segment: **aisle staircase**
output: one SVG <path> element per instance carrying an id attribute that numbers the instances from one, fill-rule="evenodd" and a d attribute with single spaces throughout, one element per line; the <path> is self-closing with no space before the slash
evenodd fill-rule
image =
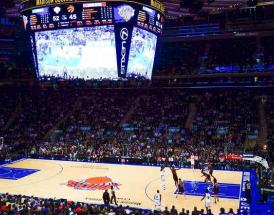
<path id="1" fill-rule="evenodd" d="M 120 127 L 124 124 L 130 121 L 131 118 L 135 111 L 139 106 L 140 105 L 140 101 L 141 99 L 145 99 L 145 96 L 138 96 L 133 103 L 130 109 L 129 110 L 124 116 L 121 120 L 119 124 L 119 128 Z"/>
<path id="2" fill-rule="evenodd" d="M 62 117 L 62 116 L 58 119 L 56 124 L 46 133 L 43 139 L 46 140 L 47 140 L 53 135 L 54 131 L 60 127 L 60 125 L 62 125 L 75 111 L 81 108 L 81 105 L 82 103 L 80 98 L 78 98 L 78 99 L 74 104 L 70 110 L 66 115 Z"/>
<path id="3" fill-rule="evenodd" d="M 16 106 L 14 111 L 11 115 L 9 119 L 5 125 L 2 129 L 2 131 L 4 131 L 8 130 L 8 129 L 14 122 L 16 118 L 21 111 L 22 109 L 22 104 L 20 96 L 17 100 Z"/>
<path id="4" fill-rule="evenodd" d="M 193 124 L 193 122 L 195 118 L 197 111 L 196 103 L 192 102 L 189 105 L 189 114 L 185 123 L 185 128 L 187 129 L 191 129 Z"/>

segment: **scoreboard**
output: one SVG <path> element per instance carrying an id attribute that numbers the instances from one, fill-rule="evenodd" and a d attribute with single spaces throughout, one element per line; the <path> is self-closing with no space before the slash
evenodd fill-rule
<path id="1" fill-rule="evenodd" d="M 149 7 L 140 5 L 124 4 L 112 2 L 87 2 L 83 3 L 66 4 L 51 6 L 47 6 L 31 9 L 22 13 L 23 15 L 23 22 L 25 30 L 31 31 L 48 30 L 73 27 L 79 27 L 103 25 L 118 23 L 122 22 L 134 25 L 140 26 L 140 27 L 158 34 L 162 33 L 164 18 L 163 14 Z"/>
<path id="2" fill-rule="evenodd" d="M 29 33 L 32 47 L 34 62 L 38 76 L 47 75 L 65 77 L 91 79 L 96 78 L 109 78 L 114 79 L 131 77 L 135 75 L 150 79 L 153 66 L 158 36 L 162 34 L 163 29 L 164 17 L 162 4 L 157 0 L 124 1 L 110 0 L 106 1 L 56 0 L 22 0 L 21 11 L 22 19 L 25 30 Z"/>
<path id="3" fill-rule="evenodd" d="M 46 6 L 50 5 L 65 4 L 74 3 L 81 2 L 79 3 L 88 2 L 87 0 L 21 0 L 21 10 L 22 12 L 26 10 L 32 9 L 36 7 Z M 153 8 L 160 11 L 160 12 L 164 13 L 164 5 L 158 0 L 143 0 L 129 1 L 125 1 L 125 0 L 123 1 L 128 3 L 131 2 L 139 4 L 151 6 Z M 108 0 L 110 3 L 110 1 L 115 2 L 119 2 L 116 0 Z M 93 1 L 94 2 L 99 2 L 103 0 L 96 0 L 98 1 Z M 119 1 L 120 2 L 124 0 Z M 93 2 L 91 1 L 89 1 L 89 2 Z"/>

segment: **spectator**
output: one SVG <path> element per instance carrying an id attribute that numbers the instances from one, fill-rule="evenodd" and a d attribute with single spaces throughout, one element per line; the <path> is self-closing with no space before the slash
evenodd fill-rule
<path id="1" fill-rule="evenodd" d="M 168 207 L 165 207 L 164 211 L 163 212 L 164 215 L 170 215 L 170 213 L 168 209 Z"/>
<path id="2" fill-rule="evenodd" d="M 235 215 L 235 214 L 232 208 L 230 208 L 229 213 L 228 211 L 227 215 Z"/>
<path id="3" fill-rule="evenodd" d="M 220 212 L 219 215 L 227 215 L 227 213 L 225 213 L 225 209 L 224 208 L 220 208 Z"/>
<path id="4" fill-rule="evenodd" d="M 192 211 L 192 215 L 200 215 L 200 211 L 197 210 L 197 207 L 194 207 L 194 210 Z"/>
<path id="5" fill-rule="evenodd" d="M 207 215 L 207 213 L 205 213 L 204 209 L 201 209 L 200 214 L 201 215 Z"/>
<path id="6" fill-rule="evenodd" d="M 178 213 L 174 205 L 173 205 L 170 212 L 170 215 L 178 215 Z"/>
<path id="7" fill-rule="evenodd" d="M 249 204 L 252 202 L 251 189 L 251 185 L 250 181 L 247 180 L 245 184 L 245 188 L 247 201 Z"/>
<path id="8" fill-rule="evenodd" d="M 209 209 L 207 215 L 214 215 L 211 211 L 211 209 Z"/>
<path id="9" fill-rule="evenodd" d="M 182 210 L 179 214 L 180 215 L 186 215 L 185 210 L 183 207 Z"/>

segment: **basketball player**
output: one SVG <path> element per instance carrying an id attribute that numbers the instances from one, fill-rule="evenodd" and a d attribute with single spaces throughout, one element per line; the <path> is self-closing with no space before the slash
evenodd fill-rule
<path id="1" fill-rule="evenodd" d="M 204 182 L 206 183 L 207 182 L 211 182 L 211 179 L 207 165 L 205 168 L 201 170 L 202 176 L 203 177 L 204 175 L 205 179 Z"/>
<path id="2" fill-rule="evenodd" d="M 208 212 L 209 208 L 210 210 L 211 204 L 211 196 L 208 190 L 209 189 L 206 189 L 205 194 L 201 200 L 201 201 L 205 199 L 205 207 L 208 214 Z"/>
<path id="3" fill-rule="evenodd" d="M 113 185 L 112 187 L 111 185 L 111 197 L 110 201 L 111 205 L 114 200 L 115 205 L 119 205 L 117 203 L 116 195 L 114 189 Z"/>
<path id="4" fill-rule="evenodd" d="M 165 176 L 165 167 L 166 166 L 162 165 L 160 171 L 160 176 L 161 186 L 162 190 L 165 190 L 166 189 Z"/>
<path id="5" fill-rule="evenodd" d="M 156 193 L 154 196 L 154 210 L 159 211 L 161 211 L 161 195 L 158 189 Z"/>
<path id="6" fill-rule="evenodd" d="M 195 168 L 195 155 L 192 153 L 190 157 L 191 168 L 194 170 Z"/>
<path id="7" fill-rule="evenodd" d="M 78 51 L 78 56 L 80 56 L 81 58 L 82 54 L 82 50 L 81 46 L 79 46 Z"/>
<path id="8" fill-rule="evenodd" d="M 218 201 L 219 201 L 218 195 L 219 193 L 219 184 L 216 178 L 213 178 L 213 194 L 215 202 L 216 204 L 217 202 Z"/>
<path id="9" fill-rule="evenodd" d="M 176 188 L 178 188 L 178 182 L 179 184 L 178 176 L 176 171 L 180 169 L 176 169 L 174 164 L 173 166 L 172 164 L 172 167 L 170 167 L 173 177 L 173 178 Z"/>
<path id="10" fill-rule="evenodd" d="M 182 180 L 181 179 L 180 177 L 178 185 L 177 193 L 178 194 L 179 193 L 184 195 L 184 190 L 185 192 L 184 188 L 184 184 Z M 177 196 L 176 194 L 176 199 L 177 197 Z"/>
<path id="11" fill-rule="evenodd" d="M 208 166 L 210 176 L 214 177 L 213 174 L 213 167 L 212 163 L 209 163 Z"/>

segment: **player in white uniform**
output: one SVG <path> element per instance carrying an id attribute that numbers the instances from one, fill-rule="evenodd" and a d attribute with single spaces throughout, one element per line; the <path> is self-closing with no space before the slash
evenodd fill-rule
<path id="1" fill-rule="evenodd" d="M 211 205 L 211 195 L 208 190 L 208 188 L 205 193 L 205 194 L 201 200 L 201 202 L 204 198 L 205 200 L 205 206 L 207 213 L 209 209 L 210 209 Z"/>
<path id="2" fill-rule="evenodd" d="M 161 195 L 158 189 L 156 193 L 154 196 L 154 210 L 161 211 Z"/>
<path id="3" fill-rule="evenodd" d="M 194 170 L 195 166 L 195 155 L 192 153 L 190 157 L 191 168 Z"/>
<path id="4" fill-rule="evenodd" d="M 166 188 L 165 173 L 165 167 L 166 166 L 162 165 L 160 171 L 160 179 L 162 191 L 163 190 L 167 189 Z"/>

